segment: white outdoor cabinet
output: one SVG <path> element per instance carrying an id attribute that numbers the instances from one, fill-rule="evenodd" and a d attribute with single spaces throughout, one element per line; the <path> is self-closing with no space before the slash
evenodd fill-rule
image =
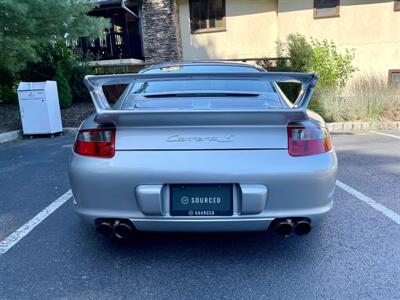
<path id="1" fill-rule="evenodd" d="M 44 82 L 20 82 L 18 89 L 18 95 L 23 132 L 24 135 L 45 134 L 52 134 L 62 132 L 62 126 L 60 108 L 56 81 L 48 81 Z"/>

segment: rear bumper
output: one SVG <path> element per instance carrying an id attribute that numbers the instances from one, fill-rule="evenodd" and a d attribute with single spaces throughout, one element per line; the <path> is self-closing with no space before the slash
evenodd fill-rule
<path id="1" fill-rule="evenodd" d="M 75 198 L 74 205 L 77 212 L 85 221 L 93 225 L 96 218 L 115 218 L 130 219 L 138 230 L 147 231 L 249 231 L 266 230 L 275 218 L 290 217 L 308 217 L 315 225 L 332 207 L 332 200 L 336 177 L 337 161 L 334 151 L 318 155 L 302 157 L 290 157 L 285 150 L 216 150 L 212 151 L 117 151 L 115 156 L 111 159 L 90 158 L 73 154 L 70 163 L 69 172 L 72 189 Z M 233 216 L 225 217 L 174 217 L 169 214 L 169 206 L 168 185 L 177 183 L 231 183 L 235 184 L 234 211 Z M 265 201 L 260 200 L 260 195 L 246 195 L 246 188 L 266 187 Z M 155 189 L 154 196 L 141 199 L 139 191 L 143 187 L 150 187 L 150 192 Z"/>

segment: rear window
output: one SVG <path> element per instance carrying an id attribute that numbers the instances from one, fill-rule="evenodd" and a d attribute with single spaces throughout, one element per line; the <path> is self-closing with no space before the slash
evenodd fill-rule
<path id="1" fill-rule="evenodd" d="M 230 80 L 214 79 L 212 80 L 186 80 L 164 81 L 157 81 L 139 82 L 135 83 L 131 91 L 131 94 L 152 94 L 174 92 L 195 92 L 197 91 L 216 92 L 222 91 L 237 92 L 268 93 L 275 92 L 270 82 L 259 80 Z"/>

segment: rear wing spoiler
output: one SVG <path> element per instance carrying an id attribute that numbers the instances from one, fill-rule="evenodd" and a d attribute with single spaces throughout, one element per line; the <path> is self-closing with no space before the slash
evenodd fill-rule
<path id="1" fill-rule="evenodd" d="M 96 121 L 103 123 L 109 122 L 116 123 L 119 119 L 134 115 L 146 113 L 146 111 L 124 110 L 116 110 L 111 107 L 103 91 L 102 87 L 106 85 L 131 84 L 136 82 L 157 81 L 190 80 L 208 79 L 245 80 L 263 80 L 271 82 L 284 83 L 299 83 L 302 87 L 298 97 L 291 108 L 277 110 L 281 113 L 305 113 L 318 80 L 318 76 L 314 73 L 277 72 L 259 72 L 255 73 L 176 73 L 154 74 L 127 74 L 105 75 L 89 75 L 84 78 L 84 82 L 89 91 L 96 110 Z M 168 109 L 168 113 L 180 113 L 185 111 L 180 110 L 175 112 Z M 155 112 L 154 110 L 147 112 L 153 116 Z M 162 110 L 157 113 L 162 113 Z M 270 109 L 268 112 L 272 112 Z"/>

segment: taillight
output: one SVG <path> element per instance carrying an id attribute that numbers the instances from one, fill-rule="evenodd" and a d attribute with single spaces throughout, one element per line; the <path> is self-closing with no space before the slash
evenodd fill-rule
<path id="1" fill-rule="evenodd" d="M 75 153 L 82 155 L 95 157 L 106 158 L 110 158 L 114 156 L 115 152 L 115 129 L 106 129 L 100 128 L 98 129 L 94 129 L 80 130 L 78 134 L 74 145 L 74 149 Z"/>
<path id="2" fill-rule="evenodd" d="M 324 128 L 315 127 L 297 126 L 292 126 L 288 125 L 288 151 L 291 156 L 302 156 L 318 154 L 322 153 L 327 152 L 332 149 L 332 145 L 330 136 L 328 131 Z"/>

